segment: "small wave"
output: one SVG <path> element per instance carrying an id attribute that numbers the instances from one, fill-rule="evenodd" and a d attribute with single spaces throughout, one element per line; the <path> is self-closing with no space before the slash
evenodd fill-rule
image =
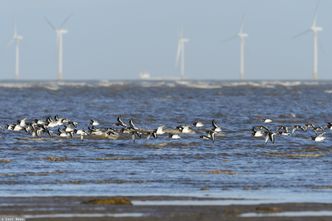
<path id="1" fill-rule="evenodd" d="M 78 87 L 85 87 L 89 85 L 85 82 L 61 82 L 51 81 L 47 81 L 45 82 L 0 82 L 0 88 L 6 88 L 19 89 L 36 88 L 40 88 L 50 90 L 58 90 L 63 87 L 73 87 L 71 88 Z"/>
<path id="2" fill-rule="evenodd" d="M 48 90 L 56 91 L 60 89 L 60 87 L 58 85 L 54 84 L 47 84 L 42 87 Z"/>
<path id="3" fill-rule="evenodd" d="M 0 88 L 14 88 L 21 89 L 30 88 L 34 86 L 35 85 L 33 85 L 30 83 L 9 83 L 1 82 L 0 84 Z"/>
<path id="4" fill-rule="evenodd" d="M 240 82 L 236 81 L 234 82 L 227 82 L 222 84 L 223 86 L 228 87 L 248 87 L 267 88 L 284 87 L 295 87 L 303 85 L 306 85 L 306 82 L 296 81 L 246 81 Z"/>
<path id="5" fill-rule="evenodd" d="M 216 82 L 200 81 L 176 81 L 176 84 L 179 85 L 184 86 L 190 88 L 207 89 L 217 89 L 222 88 L 222 84 L 221 86 L 220 82 Z"/>
<path id="6" fill-rule="evenodd" d="M 142 81 L 138 83 L 138 85 L 146 88 L 153 87 L 174 87 L 176 86 L 174 82 L 158 81 Z"/>
<path id="7" fill-rule="evenodd" d="M 65 81 L 61 81 L 59 82 L 53 82 L 52 86 L 53 85 L 54 85 L 66 87 L 86 87 L 91 85 L 87 82 L 77 82 Z"/>
<path id="8" fill-rule="evenodd" d="M 121 86 L 126 85 L 126 82 L 124 81 L 113 81 L 103 80 L 98 82 L 94 85 L 97 87 L 111 87 L 115 85 L 117 86 Z M 92 84 L 91 86 L 93 86 Z"/>

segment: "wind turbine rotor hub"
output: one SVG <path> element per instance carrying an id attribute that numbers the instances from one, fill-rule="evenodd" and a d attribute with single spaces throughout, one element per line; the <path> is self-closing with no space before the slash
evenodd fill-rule
<path id="1" fill-rule="evenodd" d="M 66 34 L 68 31 L 69 30 L 63 29 L 58 29 L 55 31 L 59 34 Z"/>
<path id="2" fill-rule="evenodd" d="M 237 35 L 241 38 L 249 37 L 248 36 L 248 34 L 246 33 L 240 33 Z"/>

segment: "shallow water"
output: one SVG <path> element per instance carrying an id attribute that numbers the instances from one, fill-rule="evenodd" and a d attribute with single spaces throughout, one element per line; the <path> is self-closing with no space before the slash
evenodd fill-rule
<path id="1" fill-rule="evenodd" d="M 313 194 L 317 201 L 332 201 L 327 195 L 332 195 L 332 140 L 331 133 L 327 133 L 327 139 L 321 143 L 312 142 L 309 134 L 287 137 L 278 137 L 275 144 L 264 144 L 264 140 L 252 138 L 250 130 L 253 126 L 262 124 L 262 118 L 271 118 L 274 122 L 268 126 L 272 128 L 280 124 L 291 125 L 311 122 L 317 125 L 323 125 L 332 120 L 332 82 L 310 82 L 290 81 L 264 82 L 152 81 L 138 81 L 92 82 L 0 82 L 0 125 L 4 125 L 25 117 L 32 119 L 57 115 L 69 118 L 79 123 L 79 128 L 86 128 L 90 119 L 96 119 L 105 127 L 113 126 L 119 114 L 125 119 L 133 118 L 138 127 L 152 129 L 164 124 L 167 128 L 174 128 L 180 124 L 190 124 L 195 120 L 201 120 L 209 127 L 212 119 L 216 119 L 224 130 L 225 137 L 217 137 L 215 143 L 200 139 L 199 134 L 183 136 L 181 140 L 169 140 L 166 136 L 153 140 L 138 140 L 134 143 L 130 140 L 80 140 L 48 138 L 42 139 L 33 139 L 23 132 L 11 132 L 1 129 L 0 150 L 0 196 L 25 195 L 132 195 L 214 195 L 244 198 L 248 196 L 259 198 L 269 197 L 273 199 L 277 196 L 291 201 L 294 196 L 308 199 Z"/>
<path id="2" fill-rule="evenodd" d="M 127 217 L 133 218 L 142 217 L 146 214 L 140 213 L 95 213 L 85 213 L 87 214 L 81 213 L 72 214 L 68 213 L 62 214 L 57 214 L 51 213 L 53 214 L 48 214 L 28 215 L 23 215 L 23 218 L 28 219 L 44 219 L 65 218 L 95 218 L 104 217 L 123 218 L 129 218 Z"/>
<path id="3" fill-rule="evenodd" d="M 332 211 L 289 211 L 287 212 L 268 213 L 245 213 L 240 215 L 240 217 L 323 217 L 325 216 L 332 217 Z"/>

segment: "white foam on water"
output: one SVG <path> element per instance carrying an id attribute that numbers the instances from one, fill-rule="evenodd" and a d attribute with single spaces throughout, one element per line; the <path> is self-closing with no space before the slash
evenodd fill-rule
<path id="1" fill-rule="evenodd" d="M 184 86 L 189 88 L 206 89 L 217 89 L 222 88 L 222 86 L 221 82 L 217 81 L 216 82 L 204 81 L 186 81 L 180 80 L 182 81 L 176 81 L 175 83 L 178 85 Z"/>
<path id="2" fill-rule="evenodd" d="M 306 82 L 296 81 L 243 81 L 239 82 L 226 82 L 222 83 L 223 86 L 234 87 L 241 87 L 245 86 L 261 88 L 274 88 L 278 86 L 289 87 L 294 87 L 304 85 L 306 84 Z"/>
<path id="3" fill-rule="evenodd" d="M 30 88 L 34 86 L 33 84 L 29 83 L 16 83 L 12 82 L 14 83 L 6 82 L 1 82 L 0 84 L 0 88 L 15 88 L 19 89 Z"/>
<path id="4" fill-rule="evenodd" d="M 55 84 L 47 84 L 42 87 L 48 90 L 56 91 L 60 89 L 59 85 Z"/>
<path id="5" fill-rule="evenodd" d="M 147 87 L 171 87 L 182 86 L 190 88 L 205 89 L 216 89 L 224 87 L 246 87 L 269 88 L 274 88 L 279 86 L 286 87 L 295 87 L 303 85 L 312 85 L 329 84 L 329 82 L 298 81 L 231 81 L 211 80 L 207 81 L 187 80 L 156 80 L 144 81 L 136 80 L 138 81 L 113 80 L 102 80 L 100 81 L 30 81 L 26 82 L 4 81 L 0 82 L 0 88 L 16 88 L 20 89 L 29 88 L 33 88 L 37 87 L 44 88 L 50 90 L 58 90 L 63 87 L 73 87 L 77 88 L 84 87 L 105 87 L 120 86 L 134 84 L 138 86 Z"/>
<path id="6" fill-rule="evenodd" d="M 124 81 L 115 81 L 103 80 L 101 81 L 100 81 L 95 84 L 91 83 L 91 86 L 100 87 L 107 87 L 118 86 L 122 86 L 127 84 L 129 84 Z"/>

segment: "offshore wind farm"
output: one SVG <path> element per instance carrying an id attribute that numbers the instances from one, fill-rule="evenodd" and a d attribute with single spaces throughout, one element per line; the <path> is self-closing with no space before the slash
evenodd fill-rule
<path id="1" fill-rule="evenodd" d="M 332 1 L 273 0 L 195 1 L 146 1 L 116 0 L 83 1 L 79 0 L 39 1 L 6 1 L 0 11 L 0 40 L 4 46 L 0 52 L 0 114 L 0 220 L 210 220 L 233 220 L 237 221 L 262 220 L 284 221 L 289 220 L 332 220 L 331 176 L 332 144 L 332 87 L 330 58 L 332 29 L 330 9 Z"/>
<path id="2" fill-rule="evenodd" d="M 150 71 L 148 78 L 144 77 L 144 79 L 184 79 L 185 75 L 185 68 L 190 70 L 190 59 L 185 57 L 192 57 L 192 54 L 198 53 L 198 51 L 194 51 L 190 46 L 190 55 L 185 55 L 185 45 L 189 42 L 189 38 L 185 38 L 183 35 L 183 31 L 181 31 L 177 44 L 176 52 L 176 64 L 177 70 L 169 71 L 158 70 Z M 69 15 L 63 20 L 57 28 L 45 15 L 44 18 L 49 26 L 56 34 L 56 80 L 63 80 L 64 57 L 63 35 L 68 32 L 64 27 L 73 15 Z M 312 67 L 312 75 L 311 79 L 315 80 L 318 80 L 318 58 L 319 54 L 318 49 L 321 47 L 318 41 L 318 33 L 322 31 L 323 29 L 317 25 L 319 7 L 319 3 L 318 1 L 315 10 L 313 10 L 314 14 L 311 27 L 292 38 L 298 38 L 309 32 L 313 32 Z M 246 63 L 251 69 L 250 59 L 245 59 L 246 55 L 245 48 L 245 41 L 248 35 L 244 30 L 245 22 L 244 16 L 242 16 L 239 33 L 226 40 L 227 42 L 237 37 L 240 39 L 239 54 L 239 59 L 238 64 L 239 68 L 238 77 L 236 77 L 236 70 L 231 68 L 232 75 L 231 79 L 236 80 L 236 79 L 245 80 L 245 69 Z M 20 66 L 19 61 L 20 57 L 19 50 L 19 45 L 22 40 L 20 35 L 16 35 L 16 27 L 13 38 L 15 38 L 16 47 L 15 62 L 15 79 L 19 79 Z M 206 76 L 209 79 L 220 79 L 224 78 L 222 74 L 227 67 L 224 66 L 219 68 L 216 72 L 219 73 L 217 78 Z M 186 76 L 187 79 L 193 78 L 194 80 L 198 76 L 192 76 L 189 72 Z M 220 41 L 216 43 L 210 41 L 205 44 L 215 44 L 224 45 Z M 249 41 L 251 50 L 258 46 L 250 42 Z M 310 55 L 310 47 L 302 47 L 306 48 L 305 53 Z M 142 69 L 136 69 L 135 74 L 137 79 L 138 73 L 142 71 Z M 247 79 L 259 79 L 256 77 L 251 77 L 249 72 Z M 201 66 L 204 66 L 205 60 L 200 60 Z M 25 74 L 24 78 L 28 80 L 30 76 Z M 46 77 L 50 79 L 54 79 L 48 74 Z M 308 75 L 300 78 L 309 79 Z M 68 79 L 72 79 L 70 72 L 68 77 Z M 289 34 L 289 41 L 291 41 L 292 36 Z M 292 49 L 288 47 L 287 49 L 287 53 Z M 111 44 L 111 41 L 107 41 L 106 44 Z M 232 58 L 233 62 L 236 63 L 235 58 Z M 72 65 L 69 61 L 67 65 L 71 66 Z M 234 45 L 232 51 L 236 51 Z M 30 56 L 26 52 L 24 56 Z M 185 65 L 185 59 L 189 62 Z M 93 79 L 93 75 L 90 77 L 87 79 Z M 195 45 L 195 41 L 190 43 Z M 255 67 L 256 71 L 259 67 L 259 66 Z M 51 69 L 46 72 L 51 73 Z M 87 33 L 88 36 L 93 33 Z M 296 77 L 292 77 L 291 79 L 296 79 Z M 170 38 L 168 41 L 173 42 Z M 38 34 L 38 32 L 34 32 L 34 34 Z M 227 33 L 223 35 L 227 37 Z M 72 42 L 68 42 L 69 46 Z M 52 48 L 50 44 L 48 48 Z M 209 57 L 208 53 L 205 57 Z M 97 65 L 99 63 L 92 62 Z M 51 59 L 52 55 L 48 57 Z M 262 37 L 265 34 L 261 34 Z M 278 41 L 276 38 L 274 41 Z M 11 79 L 10 77 L 6 79 Z"/>

